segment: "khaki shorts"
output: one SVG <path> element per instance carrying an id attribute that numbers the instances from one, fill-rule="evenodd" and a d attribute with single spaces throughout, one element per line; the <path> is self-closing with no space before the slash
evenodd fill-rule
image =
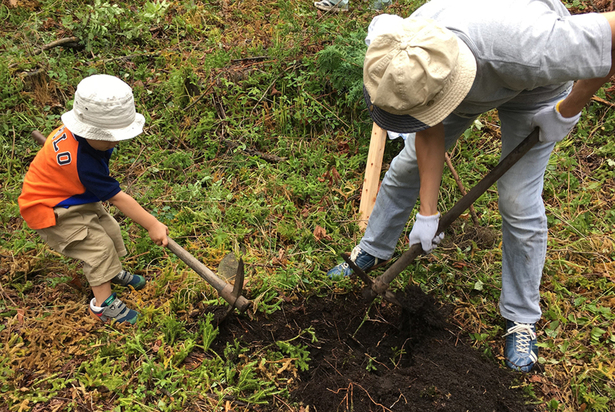
<path id="1" fill-rule="evenodd" d="M 103 207 L 101 202 L 80 205 L 72 206 L 68 208 L 58 207 L 54 209 L 56 216 L 56 225 L 48 228 L 36 230 L 51 249 L 64 255 L 84 262 L 83 273 L 91 286 L 98 286 L 109 281 L 123 269 L 119 258 L 127 254 L 121 234 L 120 225 Z"/>

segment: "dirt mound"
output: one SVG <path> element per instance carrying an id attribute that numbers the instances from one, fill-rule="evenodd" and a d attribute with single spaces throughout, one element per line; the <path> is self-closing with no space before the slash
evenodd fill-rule
<path id="1" fill-rule="evenodd" d="M 300 342 L 307 345 L 310 351 L 310 369 L 301 373 L 298 385 L 290 389 L 293 401 L 302 403 L 310 412 L 355 411 L 489 411 L 533 411 L 519 390 L 511 389 L 517 375 L 490 359 L 486 359 L 465 341 L 464 334 L 445 322 L 450 312 L 414 286 L 398 296 L 405 309 L 388 304 L 376 302 L 371 305 L 363 300 L 359 293 L 330 297 L 313 297 L 289 305 L 265 318 L 261 313 L 251 322 L 232 315 L 221 324 L 218 343 L 239 339 L 254 348 L 272 345 L 277 341 L 291 339 L 299 335 L 301 331 L 311 327 L 317 339 L 315 343 L 306 338 Z"/>

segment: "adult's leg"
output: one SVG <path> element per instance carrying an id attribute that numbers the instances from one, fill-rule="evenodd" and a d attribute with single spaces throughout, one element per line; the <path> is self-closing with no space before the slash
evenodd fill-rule
<path id="1" fill-rule="evenodd" d="M 413 209 L 419 194 L 419 177 L 414 140 L 414 133 L 406 141 L 403 149 L 393 160 L 381 184 L 374 207 L 369 219 L 365 234 L 360 243 L 361 249 L 371 255 L 384 260 L 390 259 L 393 254 L 395 247 Z M 450 148 L 467 127 L 473 122 L 474 118 L 466 118 L 451 114 L 444 121 L 445 130 L 446 148 Z"/>
<path id="2" fill-rule="evenodd" d="M 502 218 L 502 289 L 500 299 L 500 311 L 503 317 L 509 320 L 522 323 L 536 323 L 541 316 L 539 287 L 546 255 L 547 239 L 547 221 L 542 196 L 544 175 L 554 143 L 543 143 L 539 142 L 498 180 L 499 208 Z M 530 125 L 533 115 L 545 105 L 551 105 L 563 96 L 538 105 L 524 103 L 508 103 L 498 109 L 502 128 L 502 158 L 506 155 L 533 131 Z"/>

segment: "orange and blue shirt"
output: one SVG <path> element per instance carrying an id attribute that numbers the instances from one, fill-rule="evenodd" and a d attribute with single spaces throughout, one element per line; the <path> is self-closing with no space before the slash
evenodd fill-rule
<path id="1" fill-rule="evenodd" d="M 101 151 L 93 149 L 84 138 L 74 135 L 65 126 L 61 126 L 52 133 L 32 162 L 25 176 L 22 192 L 18 199 L 21 215 L 31 229 L 42 229 L 56 225 L 54 208 L 106 201 L 121 191 L 119 183 L 109 175 L 109 160 L 113 150 Z"/>

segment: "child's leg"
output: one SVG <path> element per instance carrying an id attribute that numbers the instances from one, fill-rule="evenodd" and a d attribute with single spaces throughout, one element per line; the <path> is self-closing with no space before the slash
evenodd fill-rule
<path id="1" fill-rule="evenodd" d="M 116 220 L 103 208 L 102 204 L 98 203 L 96 206 L 95 213 L 97 214 L 100 225 L 112 241 L 116 251 L 119 257 L 125 256 L 127 252 L 124 245 L 120 227 Z M 135 275 L 122 269 L 111 281 L 113 284 L 126 287 L 132 287 L 136 290 L 142 289 L 146 284 L 146 279 L 139 275 Z"/>
<path id="2" fill-rule="evenodd" d="M 89 306 L 92 312 L 104 321 L 114 319 L 118 321 L 134 323 L 137 319 L 138 313 L 127 308 L 111 291 L 111 280 L 123 271 L 119 258 L 116 243 L 107 233 L 101 225 L 98 215 L 100 204 L 89 204 L 87 205 L 72 206 L 68 209 L 56 208 L 56 226 L 38 231 L 42 238 L 48 243 L 50 247 L 66 256 L 80 260 L 84 262 L 83 272 L 93 290 L 95 297 Z M 122 243 L 120 252 L 124 250 Z"/>
<path id="3" fill-rule="evenodd" d="M 99 224 L 113 242 L 113 245 L 119 257 L 124 257 L 127 253 L 121 232 L 120 224 L 106 211 L 101 203 L 97 203 L 92 205 L 93 211 L 97 215 Z"/>
<path id="4" fill-rule="evenodd" d="M 92 286 L 91 288 L 94 295 L 94 305 L 99 307 L 110 297 L 112 293 L 111 286 L 111 282 L 106 282 L 102 284 L 97 286 Z"/>

